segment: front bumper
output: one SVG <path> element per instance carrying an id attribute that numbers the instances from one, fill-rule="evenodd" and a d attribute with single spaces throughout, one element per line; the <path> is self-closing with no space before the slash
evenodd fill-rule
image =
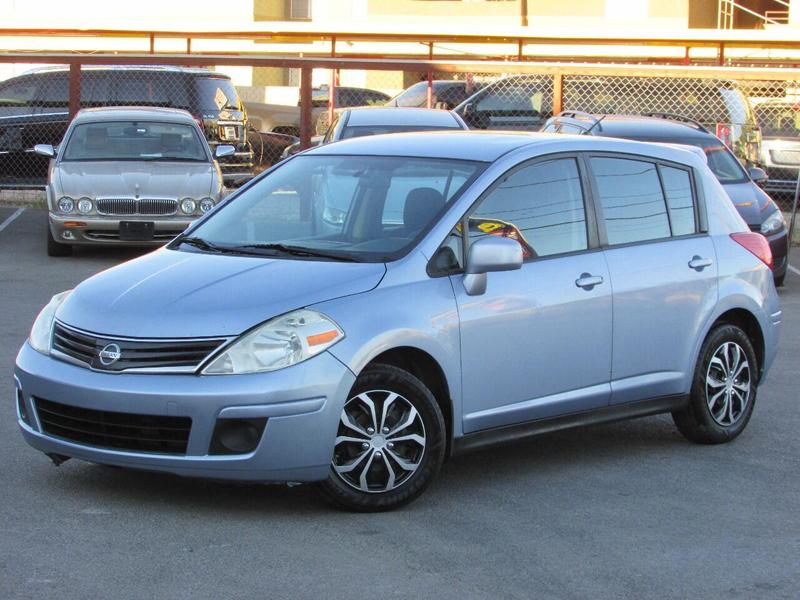
<path id="1" fill-rule="evenodd" d="M 78 215 L 63 216 L 49 212 L 49 225 L 52 236 L 58 243 L 76 245 L 90 245 L 105 244 L 136 246 L 165 244 L 184 231 L 197 217 L 148 217 L 138 216 L 122 217 L 118 216 L 110 217 L 84 216 Z M 153 239 L 141 241 L 120 240 L 120 221 L 135 221 L 152 222 L 154 226 L 154 234 Z M 71 238 L 64 238 L 65 231 L 69 234 Z M 68 228 L 67 223 L 71 224 Z"/>
<path id="2" fill-rule="evenodd" d="M 29 420 L 27 425 L 18 413 L 18 424 L 27 443 L 43 452 L 68 456 L 91 462 L 205 478 L 271 482 L 321 480 L 327 477 L 342 407 L 355 378 L 352 372 L 327 352 L 292 367 L 269 373 L 232 376 L 125 374 L 103 373 L 65 363 L 37 352 L 26 342 L 18 354 L 15 372 L 15 382 Z M 185 455 L 145 453 L 84 445 L 46 434 L 36 411 L 36 397 L 86 409 L 150 415 L 191 417 L 192 423 Z M 267 418 L 266 427 L 254 452 L 235 455 L 211 455 L 209 449 L 217 420 L 229 418 Z"/>

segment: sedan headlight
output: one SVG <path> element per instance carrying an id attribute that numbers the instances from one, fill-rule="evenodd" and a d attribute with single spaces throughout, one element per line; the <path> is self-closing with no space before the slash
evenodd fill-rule
<path id="1" fill-rule="evenodd" d="M 215 204 L 212 198 L 208 197 L 209 198 L 204 198 L 200 201 L 199 205 L 202 213 L 206 213 L 212 209 L 215 205 Z"/>
<path id="2" fill-rule="evenodd" d="M 181 210 L 186 214 L 190 214 L 194 213 L 196 208 L 196 201 L 190 198 L 186 198 L 181 201 Z"/>
<path id="3" fill-rule="evenodd" d="M 217 357 L 203 370 L 203 374 L 213 375 L 255 373 L 278 370 L 306 360 L 322 352 L 344 338 L 344 332 L 330 319 L 324 315 L 312 310 L 302 309 L 274 318 L 242 336 Z"/>
<path id="4" fill-rule="evenodd" d="M 771 214 L 762 222 L 760 230 L 763 235 L 770 235 L 779 231 L 786 226 L 781 210 L 777 210 Z"/>
<path id="5" fill-rule="evenodd" d="M 77 203 L 77 207 L 79 212 L 83 214 L 86 214 L 92 211 L 93 205 L 92 200 L 87 197 L 82 197 Z"/>
<path id="6" fill-rule="evenodd" d="M 36 350 L 44 354 L 49 354 L 55 315 L 58 308 L 73 290 L 68 290 L 55 295 L 46 306 L 42 309 L 34 322 L 30 333 L 29 340 L 30 345 Z"/>
<path id="7" fill-rule="evenodd" d="M 60 212 L 65 213 L 70 213 L 74 210 L 75 204 L 73 199 L 69 197 L 63 196 L 58 201 L 58 208 Z"/>

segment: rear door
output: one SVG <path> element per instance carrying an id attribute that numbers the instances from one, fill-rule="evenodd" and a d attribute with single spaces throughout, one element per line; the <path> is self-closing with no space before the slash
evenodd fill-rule
<path id="1" fill-rule="evenodd" d="M 715 250 L 711 239 L 705 231 L 692 171 L 684 166 L 625 155 L 593 155 L 589 160 L 598 215 L 599 231 L 613 287 L 613 352 L 611 382 L 611 403 L 615 404 L 685 393 L 692 370 L 693 351 L 701 330 L 717 299 L 717 267 Z"/>

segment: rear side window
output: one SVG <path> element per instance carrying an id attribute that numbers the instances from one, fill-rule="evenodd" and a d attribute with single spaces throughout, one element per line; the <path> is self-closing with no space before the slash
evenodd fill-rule
<path id="1" fill-rule="evenodd" d="M 690 175 L 686 170 L 663 166 L 659 168 L 667 201 L 672 232 L 672 236 L 689 235 L 695 233 L 696 229 L 695 213 Z"/>
<path id="2" fill-rule="evenodd" d="M 656 165 L 648 162 L 626 159 L 593 157 L 591 163 L 603 212 L 608 244 L 615 245 L 666 238 L 671 236 L 669 219 Z"/>

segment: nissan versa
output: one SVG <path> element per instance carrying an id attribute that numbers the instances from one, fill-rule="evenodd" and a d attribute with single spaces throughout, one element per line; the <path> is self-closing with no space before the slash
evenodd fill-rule
<path id="1" fill-rule="evenodd" d="M 58 463 L 71 457 L 98 463 L 211 478 L 274 482 L 315 482 L 328 499 L 351 510 L 390 510 L 419 496 L 450 454 L 494 442 L 565 427 L 668 412 L 686 438 L 699 443 L 725 443 L 741 433 L 752 415 L 758 387 L 775 357 L 781 313 L 771 274 L 769 245 L 760 233 L 750 231 L 701 157 L 680 148 L 623 140 L 541 134 L 430 132 L 367 137 L 319 147 L 289 159 L 241 188 L 164 248 L 106 271 L 57 296 L 42 310 L 17 358 L 15 375 L 18 421 L 25 439 Z"/>

